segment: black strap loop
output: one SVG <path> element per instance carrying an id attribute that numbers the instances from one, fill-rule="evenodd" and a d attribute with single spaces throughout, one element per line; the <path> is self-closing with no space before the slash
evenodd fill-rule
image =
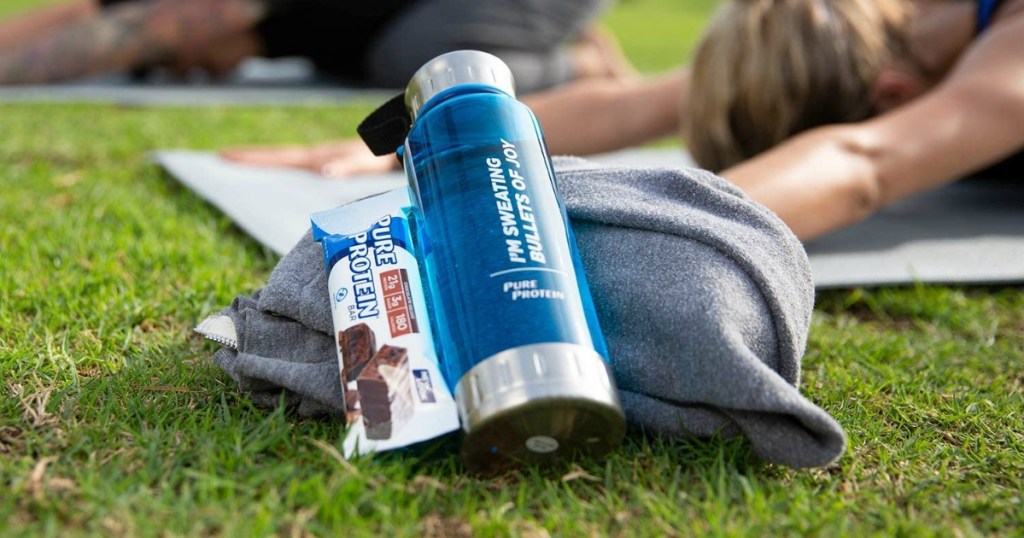
<path id="1" fill-rule="evenodd" d="M 395 153 L 398 147 L 403 144 L 411 125 L 411 119 L 404 102 L 404 94 L 399 94 L 386 102 L 363 120 L 357 128 L 357 132 L 373 153 L 379 156 Z"/>

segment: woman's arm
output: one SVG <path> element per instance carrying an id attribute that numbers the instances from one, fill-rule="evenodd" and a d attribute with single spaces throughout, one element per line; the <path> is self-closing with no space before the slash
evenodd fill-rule
<path id="1" fill-rule="evenodd" d="M 831 126 L 809 131 L 757 157 L 726 170 L 721 174 L 780 215 L 801 239 L 809 239 L 862 219 L 893 201 L 941 186 L 1024 148 L 1024 14 L 994 26 L 976 41 L 943 83 L 924 96 L 889 113 L 859 124 Z"/>
<path id="2" fill-rule="evenodd" d="M 648 80 L 622 81 L 607 79 L 586 79 L 544 92 L 524 97 L 523 101 L 535 112 L 542 126 L 550 153 L 584 155 L 620 149 L 659 139 L 677 132 L 683 96 L 688 80 L 688 71 L 680 69 Z M 354 139 L 306 146 L 254 147 L 231 148 L 219 152 L 223 158 L 245 164 L 302 168 L 338 178 L 367 173 L 378 173 L 397 168 L 398 162 L 392 157 L 375 157 L 361 140 Z"/>
<path id="3" fill-rule="evenodd" d="M 683 98 L 689 79 L 688 70 L 681 68 L 650 79 L 620 81 L 607 79 L 585 79 L 551 91 L 524 97 L 523 101 L 535 112 L 542 126 L 549 149 L 554 154 L 586 155 L 631 147 L 678 133 Z"/>

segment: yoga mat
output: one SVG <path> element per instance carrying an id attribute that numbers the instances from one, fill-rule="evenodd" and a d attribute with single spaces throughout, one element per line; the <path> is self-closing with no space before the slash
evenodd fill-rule
<path id="1" fill-rule="evenodd" d="M 165 75 L 154 73 L 139 81 L 121 73 L 80 81 L 54 84 L 0 87 L 0 103 L 35 102 L 71 102 L 109 104 L 128 106 L 213 106 L 236 105 L 321 104 L 357 99 L 364 99 L 377 103 L 394 95 L 398 90 L 353 87 L 318 74 L 307 60 L 299 58 L 264 59 L 252 58 L 245 61 L 225 80 L 215 81 L 196 76 L 180 81 L 171 80 Z"/>
<path id="2" fill-rule="evenodd" d="M 967 180 L 893 205 L 869 220 L 806 244 L 817 288 L 832 288 L 911 284 L 916 282 L 958 284 L 1000 284 L 1024 282 L 1024 181 Z M 406 184 L 403 174 L 397 173 L 332 181 L 302 170 L 250 167 L 227 162 L 210 153 L 189 151 L 158 151 L 152 156 L 169 174 L 228 215 L 247 233 L 279 254 L 286 253 L 309 227 L 308 214 Z M 680 150 L 662 149 L 627 150 L 589 158 L 608 165 L 643 166 L 686 166 L 692 163 Z"/>
<path id="3" fill-rule="evenodd" d="M 817 288 L 919 283 L 979 284 L 1024 282 L 1024 178 L 1017 180 L 998 180 L 970 179 L 893 204 L 878 214 L 858 224 L 838 231 L 805 244 L 811 261 Z"/>

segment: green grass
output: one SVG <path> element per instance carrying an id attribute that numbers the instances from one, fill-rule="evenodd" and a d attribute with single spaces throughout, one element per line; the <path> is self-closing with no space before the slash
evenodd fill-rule
<path id="1" fill-rule="evenodd" d="M 19 14 L 36 7 L 62 3 L 62 0 L 5 0 L 0 5 L 0 17 L 7 17 L 12 15 Z"/>
<path id="2" fill-rule="evenodd" d="M 620 0 L 619 5 L 605 17 L 605 24 L 620 38 L 629 58 L 639 70 L 646 73 L 659 72 L 684 64 L 690 57 L 705 21 L 718 0 L 690 0 L 680 1 L 658 0 Z"/>
<path id="3" fill-rule="evenodd" d="M 337 458 L 342 428 L 334 421 L 298 419 L 286 413 L 255 408 L 209 360 L 212 349 L 189 330 L 199 318 L 265 282 L 275 258 L 234 228 L 227 219 L 147 163 L 146 151 L 170 147 L 211 148 L 240 143 L 310 141 L 349 135 L 369 107 L 146 109 L 106 105 L 0 105 L 0 504 L 0 536 L 407 535 L 794 535 L 1021 535 L 1024 531 L 1024 295 L 1021 288 L 955 288 L 928 286 L 895 289 L 838 291 L 820 294 L 804 368 L 803 391 L 846 426 L 851 447 L 837 465 L 821 471 L 794 471 L 756 461 L 743 440 L 653 440 L 633 435 L 612 457 L 542 473 L 528 470 L 490 480 L 466 475 L 446 445 L 346 463 Z M 656 71 L 677 63 L 667 30 L 685 28 L 679 45 L 684 51 L 705 12 L 689 2 L 634 0 L 624 2 L 610 19 L 639 65 Z"/>

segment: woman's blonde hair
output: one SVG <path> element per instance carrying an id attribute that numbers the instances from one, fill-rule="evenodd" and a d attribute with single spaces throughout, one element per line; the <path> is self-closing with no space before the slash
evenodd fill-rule
<path id="1" fill-rule="evenodd" d="M 910 6 L 907 0 L 729 0 L 719 9 L 701 41 L 692 66 L 692 78 L 683 111 L 682 136 L 698 165 L 718 171 L 759 153 L 801 131 L 824 124 L 862 120 L 871 114 L 870 85 L 902 44 Z"/>

